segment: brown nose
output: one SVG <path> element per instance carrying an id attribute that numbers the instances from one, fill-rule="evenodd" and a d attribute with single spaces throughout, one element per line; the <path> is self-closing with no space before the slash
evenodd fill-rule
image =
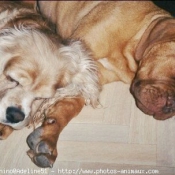
<path id="1" fill-rule="evenodd" d="M 19 108 L 13 107 L 8 107 L 6 110 L 6 118 L 8 122 L 13 123 L 17 123 L 24 120 L 25 116 L 25 115 Z"/>
<path id="2" fill-rule="evenodd" d="M 175 111 L 175 98 L 171 96 L 167 97 L 166 105 L 163 107 L 163 112 L 166 114 L 171 113 Z"/>

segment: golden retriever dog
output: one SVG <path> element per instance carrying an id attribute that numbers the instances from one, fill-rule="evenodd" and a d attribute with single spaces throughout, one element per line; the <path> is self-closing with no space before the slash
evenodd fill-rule
<path id="1" fill-rule="evenodd" d="M 44 99 L 56 97 L 56 100 L 60 100 L 67 96 L 76 98 L 75 103 L 79 103 L 76 109 L 73 104 L 72 111 L 69 112 L 71 105 L 67 104 L 69 108 L 66 112 L 65 110 L 66 106 L 64 104 L 63 115 L 73 116 L 74 110 L 76 116 L 81 109 L 87 98 L 94 107 L 98 102 L 98 98 L 101 87 L 99 81 L 96 63 L 80 41 L 67 42 L 67 44 L 63 44 L 59 37 L 54 31 L 53 25 L 46 20 L 29 5 L 18 2 L 1 2 L 0 4 L 0 53 L 1 57 L 0 62 L 0 98 L 0 139 L 4 139 L 8 137 L 11 132 L 15 129 L 21 129 L 33 122 L 35 112 Z M 43 144 L 39 143 L 34 149 L 43 150 Z M 48 124 L 53 124 L 54 121 L 47 119 Z M 53 131 L 57 135 L 58 131 L 50 129 L 49 132 Z M 45 166 L 43 158 L 40 166 Z M 69 100 L 62 101 L 63 102 L 69 103 Z M 72 98 L 70 103 L 74 103 Z M 32 143 L 28 141 L 29 146 Z"/>
<path id="2" fill-rule="evenodd" d="M 8 125 L 16 129 L 20 129 L 28 124 L 30 119 L 31 107 L 34 100 L 39 99 L 43 99 L 53 97 L 55 94 L 57 89 L 59 89 L 58 96 L 61 98 L 70 93 L 77 95 L 80 90 L 85 98 L 90 98 L 93 104 L 97 101 L 99 90 L 98 79 L 94 62 L 90 58 L 89 53 L 85 51 L 84 52 L 80 42 L 75 42 L 66 46 L 62 45 L 59 39 L 49 27 L 49 25 L 42 19 L 41 15 L 37 14 L 33 9 L 27 8 L 18 3 L 1 2 L 0 7 L 0 47 L 1 61 L 0 78 L 0 87 L 2 87 L 1 93 L 0 110 L 0 122 Z M 86 79 L 90 82 L 85 85 Z"/>
<path id="3" fill-rule="evenodd" d="M 80 112 L 86 102 L 90 102 L 95 107 L 98 103 L 98 96 L 102 85 L 108 83 L 116 81 L 122 81 L 125 83 L 131 83 L 131 91 L 136 101 L 137 106 L 145 113 L 154 116 L 154 118 L 163 120 L 172 117 L 175 113 L 175 90 L 174 86 L 175 44 L 175 20 L 169 13 L 159 8 L 149 1 L 131 1 L 133 2 L 125 1 L 38 1 L 36 6 L 40 13 L 55 25 L 57 33 L 65 43 L 69 43 L 69 47 L 73 47 L 78 42 L 80 60 L 74 59 L 70 59 L 67 70 L 61 69 L 62 77 L 69 71 L 71 72 L 67 79 L 60 82 L 67 82 L 67 86 L 62 87 L 58 87 L 53 99 L 45 101 L 39 110 L 40 114 L 45 116 L 43 124 L 32 132 L 27 139 L 28 146 L 30 147 L 28 154 L 33 162 L 38 166 L 43 167 L 52 167 L 57 155 L 57 141 L 60 133 L 70 120 Z M 82 69 L 89 70 L 94 79 L 90 78 L 86 78 L 86 71 L 82 74 L 77 73 Z M 84 52 L 89 54 L 91 61 L 82 61 Z M 66 55 L 68 58 L 76 56 L 78 53 L 68 51 Z M 82 86 L 87 87 L 91 91 L 91 95 L 85 90 Z M 60 64 L 56 69 L 60 76 Z M 93 79 L 94 86 L 90 83 Z M 74 82 L 82 82 L 77 84 Z M 98 66 L 97 70 L 95 64 Z"/>

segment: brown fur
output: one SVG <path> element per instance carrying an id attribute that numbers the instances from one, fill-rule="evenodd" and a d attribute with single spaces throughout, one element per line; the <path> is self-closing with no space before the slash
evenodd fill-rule
<path id="1" fill-rule="evenodd" d="M 134 79 L 131 91 L 135 98 L 139 108 L 146 113 L 153 116 L 158 119 L 166 119 L 174 115 L 174 103 L 172 99 L 172 106 L 168 106 L 170 113 L 166 108 L 166 101 L 168 102 L 167 98 L 172 98 L 171 95 L 163 95 L 166 96 L 162 102 L 162 106 L 157 107 L 157 103 L 146 104 L 147 98 L 149 99 L 153 94 L 148 93 L 146 99 L 142 99 L 143 94 L 139 88 L 133 85 L 139 80 L 160 80 L 166 82 L 174 81 L 174 65 L 175 25 L 175 20 L 171 15 L 157 7 L 151 2 L 124 2 L 120 1 L 110 2 L 100 2 L 96 1 L 86 2 L 80 2 L 76 1 L 72 2 L 60 2 L 39 2 L 39 8 L 43 15 L 56 24 L 57 31 L 62 38 L 66 40 L 70 39 L 81 40 L 85 43 L 86 47 L 91 50 L 94 58 L 97 62 L 99 70 L 99 74 L 101 84 L 104 84 L 119 80 L 127 83 L 131 83 L 134 77 Z M 170 91 L 167 86 L 161 86 L 161 92 L 173 94 L 173 90 Z M 147 88 L 145 84 L 143 89 Z M 140 102 L 143 105 L 138 105 Z"/>
<path id="2" fill-rule="evenodd" d="M 28 146 L 29 144 L 30 149 L 28 152 L 29 157 L 30 157 L 35 164 L 40 167 L 52 167 L 55 160 L 57 156 L 57 148 L 56 150 L 57 145 L 57 141 L 60 134 L 64 127 L 68 124 L 70 120 L 74 117 L 80 112 L 84 105 L 84 99 L 80 97 L 76 97 L 78 98 L 68 98 L 57 102 L 51 106 L 45 111 L 47 115 L 42 125 L 31 133 L 28 137 L 27 140 Z M 35 139 L 34 140 L 34 135 L 38 135 L 40 137 L 35 137 Z"/>
<path id="3" fill-rule="evenodd" d="M 0 125 L 0 140 L 4 140 L 5 139 L 13 132 L 13 128 L 9 126 L 1 124 Z"/>

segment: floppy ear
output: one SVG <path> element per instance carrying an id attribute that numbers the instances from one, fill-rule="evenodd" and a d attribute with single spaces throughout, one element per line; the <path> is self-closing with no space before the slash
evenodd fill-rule
<path id="1" fill-rule="evenodd" d="M 154 20 L 146 30 L 141 39 L 136 49 L 135 57 L 136 61 L 140 61 L 150 50 L 154 45 L 165 42 L 171 41 L 175 41 L 175 19 L 173 18 L 168 18 L 170 17 L 166 18 Z"/>

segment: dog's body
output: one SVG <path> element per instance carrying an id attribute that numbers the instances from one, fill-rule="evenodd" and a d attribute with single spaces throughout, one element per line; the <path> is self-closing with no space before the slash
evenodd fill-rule
<path id="1" fill-rule="evenodd" d="M 131 83 L 133 79 L 131 91 L 136 99 L 137 106 L 146 113 L 152 115 L 158 119 L 165 119 L 173 116 L 175 107 L 174 92 L 175 94 L 173 77 L 175 73 L 173 68 L 175 64 L 174 54 L 175 46 L 174 38 L 175 34 L 175 19 L 168 13 L 154 5 L 152 2 L 135 2 L 115 1 L 111 2 L 101 1 L 71 1 L 67 2 L 59 1 L 49 1 L 51 2 L 38 1 L 38 7 L 41 13 L 55 24 L 57 32 L 64 40 L 81 40 L 92 53 L 93 59 L 97 61 L 99 71 L 100 83 L 104 84 L 120 80 L 126 83 Z M 48 132 L 48 129 L 44 128 L 46 123 L 28 137 L 28 143 L 32 151 L 31 159 L 39 166 L 49 166 L 53 164 L 53 160 L 45 154 L 48 150 L 55 150 L 55 147 L 50 145 L 48 139 L 44 140 L 45 145 L 42 157 L 38 158 L 39 154 L 34 151 L 33 143 L 41 143 L 42 138 L 37 140 L 33 137 L 38 136 L 41 131 Z M 70 120 L 70 116 L 64 115 L 65 119 L 64 120 L 68 119 L 66 123 L 58 120 L 61 112 L 54 105 L 46 112 L 46 116 L 57 122 L 59 126 L 65 127 Z M 81 104 L 72 102 L 75 108 Z M 56 153 L 52 155 L 55 159 L 57 155 Z M 72 117 L 75 116 L 75 110 L 72 114 Z M 44 160 L 48 160 L 46 164 L 43 163 Z M 57 142 L 57 137 L 55 137 L 55 142 Z M 67 107 L 66 109 L 71 116 Z M 57 104 L 59 107 L 59 102 Z M 60 133 L 62 129 L 58 132 Z"/>
<path id="2" fill-rule="evenodd" d="M 101 63 L 100 69 L 101 77 L 101 81 L 103 85 L 109 82 L 120 80 L 127 83 L 131 83 L 137 69 L 137 64 L 135 60 L 135 55 L 136 48 L 143 34 L 148 26 L 155 20 L 162 17 L 168 16 L 170 15 L 162 11 L 151 3 L 145 2 L 140 3 L 136 2 L 99 2 L 101 1 L 87 2 L 80 1 L 74 2 L 46 2 L 39 2 L 40 11 L 51 21 L 56 24 L 58 34 L 65 40 L 69 39 L 82 40 L 85 44 L 87 48 L 91 50 L 93 54 L 93 58 Z"/>
<path id="3" fill-rule="evenodd" d="M 104 1 L 46 1 L 38 1 L 38 8 L 42 14 L 56 25 L 57 32 L 63 40 L 71 40 L 73 44 L 77 40 L 82 41 L 87 49 L 92 53 L 92 58 L 97 62 L 99 73 L 100 85 L 120 80 L 126 83 L 132 82 L 131 91 L 136 99 L 137 105 L 146 113 L 152 115 L 158 119 L 165 119 L 173 116 L 175 111 L 174 88 L 175 40 L 175 21 L 170 14 L 157 7 L 151 2 L 136 2 L 112 1 L 108 2 Z M 89 97 L 78 92 L 74 89 L 68 88 L 68 92 L 63 88 L 62 90 L 70 96 L 77 96 L 76 98 L 64 99 L 62 101 L 58 100 L 45 111 L 46 119 L 41 127 L 37 128 L 34 132 L 29 135 L 27 142 L 31 150 L 28 153 L 34 163 L 42 167 L 51 167 L 57 156 L 56 145 L 59 134 L 71 119 L 80 111 L 84 104 L 82 96 L 89 99 Z M 84 84 L 88 86 L 89 80 L 85 79 Z M 60 90 L 58 89 L 56 96 L 59 96 Z M 98 89 L 95 89 L 95 94 L 97 94 Z M 93 71 L 95 77 L 97 72 Z M 93 99 L 90 103 L 94 104 Z M 71 76 L 69 79 L 74 80 Z M 89 88 L 91 89 L 93 93 L 93 88 Z"/>
<path id="4" fill-rule="evenodd" d="M 158 119 L 166 119 L 174 115 L 175 107 L 174 70 L 175 58 L 174 60 L 175 38 L 175 19 L 168 13 L 154 5 L 152 2 L 139 2 L 135 1 L 129 2 L 117 1 L 109 2 L 101 1 L 85 2 L 81 1 L 73 2 L 45 2 L 39 1 L 39 8 L 43 15 L 56 24 L 58 34 L 65 40 L 69 39 L 80 40 L 84 42 L 86 47 L 92 52 L 94 59 L 98 62 L 101 83 L 104 84 L 119 80 L 130 84 L 134 77 L 135 76 L 131 91 L 136 99 L 136 102 L 139 108 L 146 113 L 153 116 Z"/>

